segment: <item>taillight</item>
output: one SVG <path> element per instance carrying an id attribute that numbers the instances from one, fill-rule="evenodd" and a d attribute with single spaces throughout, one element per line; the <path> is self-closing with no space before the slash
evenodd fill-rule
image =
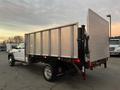
<path id="1" fill-rule="evenodd" d="M 73 59 L 72 61 L 77 64 L 78 63 L 80 63 L 80 59 Z"/>

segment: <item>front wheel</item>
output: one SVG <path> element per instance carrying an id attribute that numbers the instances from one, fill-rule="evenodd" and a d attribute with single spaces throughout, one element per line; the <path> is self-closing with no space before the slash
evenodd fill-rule
<path id="1" fill-rule="evenodd" d="M 43 74 L 44 78 L 48 81 L 52 81 L 55 80 L 56 77 L 55 70 L 51 65 L 47 65 L 44 67 Z"/>
<path id="2" fill-rule="evenodd" d="M 10 66 L 14 66 L 15 65 L 15 61 L 13 57 L 14 56 L 9 56 L 8 61 Z"/>

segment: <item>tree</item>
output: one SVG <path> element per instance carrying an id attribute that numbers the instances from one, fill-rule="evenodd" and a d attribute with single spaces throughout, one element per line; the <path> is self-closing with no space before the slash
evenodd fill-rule
<path id="1" fill-rule="evenodd" d="M 23 37 L 21 36 L 13 36 L 15 37 L 10 37 L 6 40 L 2 41 L 2 43 L 6 44 L 7 43 L 15 43 L 19 44 L 19 43 L 23 42 Z"/>
<path id="2" fill-rule="evenodd" d="M 15 43 L 19 43 L 23 42 L 23 37 L 21 36 L 14 36 L 13 40 L 14 40 Z"/>

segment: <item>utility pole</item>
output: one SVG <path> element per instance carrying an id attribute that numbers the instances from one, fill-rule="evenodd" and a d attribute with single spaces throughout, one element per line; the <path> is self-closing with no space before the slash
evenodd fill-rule
<path id="1" fill-rule="evenodd" d="M 109 36 L 111 39 L 111 34 L 112 36 L 111 31 L 111 15 L 110 14 L 106 16 L 109 18 Z"/>

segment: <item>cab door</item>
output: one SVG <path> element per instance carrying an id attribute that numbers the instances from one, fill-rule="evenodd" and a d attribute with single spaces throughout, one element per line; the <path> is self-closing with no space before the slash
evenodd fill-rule
<path id="1" fill-rule="evenodd" d="M 24 51 L 24 43 L 20 43 L 17 47 L 16 51 L 14 52 L 14 56 L 15 60 L 24 61 L 25 61 L 24 56 L 25 52 Z"/>

